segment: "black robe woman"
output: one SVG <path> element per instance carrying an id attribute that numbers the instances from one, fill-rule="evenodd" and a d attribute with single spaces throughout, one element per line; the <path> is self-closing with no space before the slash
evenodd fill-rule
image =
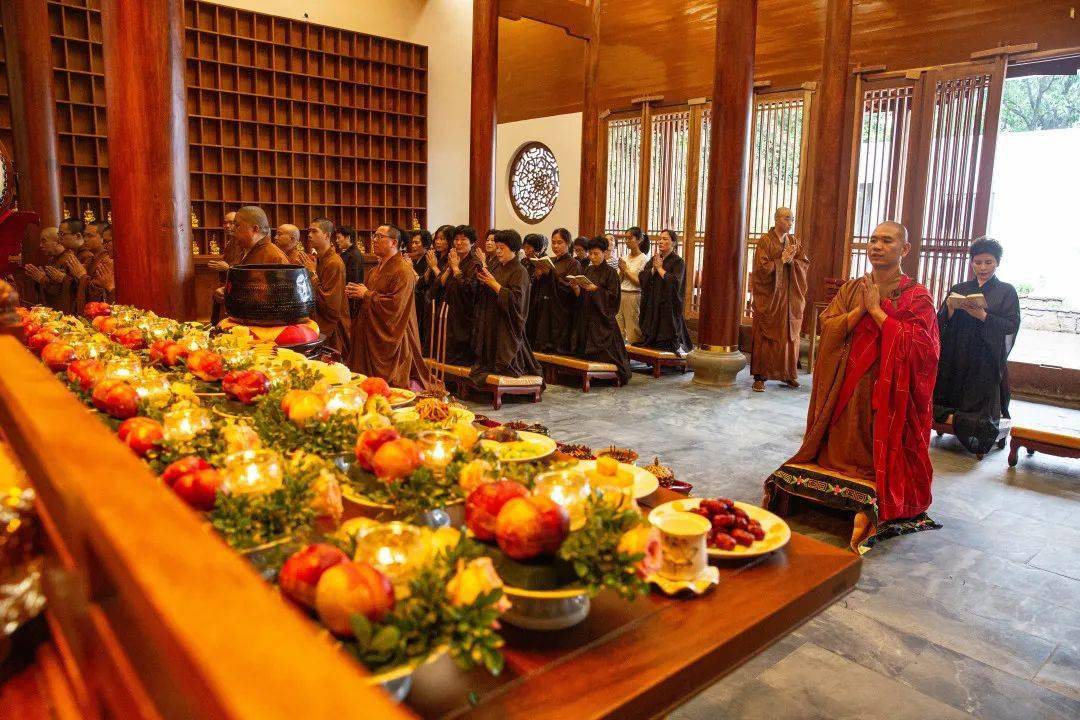
<path id="1" fill-rule="evenodd" d="M 968 296 L 981 293 L 985 300 L 985 308 L 980 308 L 977 302 L 946 299 L 938 313 L 941 342 L 941 350 L 934 396 L 934 420 L 938 423 L 951 423 L 952 431 L 969 451 L 981 456 L 990 450 L 998 438 L 1002 418 L 1009 418 L 1010 391 L 1007 370 L 1007 360 L 1020 325 L 1020 309 L 1018 296 L 1013 286 L 998 279 L 995 274 L 1002 251 L 1000 243 L 984 238 L 974 242 L 970 251 L 975 279 L 952 286 L 950 295 Z"/>
<path id="2" fill-rule="evenodd" d="M 589 264 L 582 273 L 590 284 L 580 288 L 580 309 L 577 326 L 574 333 L 575 349 L 574 355 L 588 361 L 609 363 L 616 366 L 619 382 L 624 385 L 629 382 L 631 369 L 623 337 L 616 321 L 621 295 L 621 282 L 618 271 L 605 262 L 604 255 L 608 248 L 608 241 L 602 235 L 589 241 Z"/>
<path id="3" fill-rule="evenodd" d="M 491 272 L 484 266 L 479 272 L 479 284 L 476 306 L 476 329 L 475 362 L 469 375 L 474 384 L 483 387 L 487 375 L 492 374 L 513 377 L 528 375 L 542 376 L 542 369 L 533 356 L 525 332 L 526 315 L 529 301 L 530 280 L 529 275 L 516 256 L 522 245 L 520 236 L 515 230 L 500 230 L 496 236 L 496 253 L 497 263 Z"/>
<path id="4" fill-rule="evenodd" d="M 639 275 L 642 296 L 640 313 L 641 345 L 655 349 L 674 353 L 681 356 L 689 352 L 692 346 L 684 315 L 685 261 L 675 253 L 676 239 L 673 231 L 665 230 L 660 233 L 655 254 Z"/>
<path id="5" fill-rule="evenodd" d="M 433 284 L 437 282 L 439 272 L 435 255 L 432 245 L 432 235 L 425 230 L 415 230 L 410 235 L 406 250 L 417 278 L 414 290 L 416 311 L 420 343 L 426 357 L 433 357 L 431 330 L 431 307 L 430 298 Z"/>
<path id="6" fill-rule="evenodd" d="M 535 350 L 535 343 L 538 315 L 537 305 L 539 301 L 539 295 L 537 285 L 540 277 L 538 273 L 539 266 L 536 261 L 546 253 L 548 241 L 545 235 L 537 233 L 531 233 L 524 236 L 522 243 L 522 255 L 521 262 L 530 278 L 530 301 L 528 309 L 526 325 L 526 334 L 531 346 Z"/>
<path id="7" fill-rule="evenodd" d="M 529 338 L 532 349 L 537 352 L 566 355 L 573 352 L 573 341 L 572 334 L 578 309 L 578 298 L 573 285 L 565 279 L 571 275 L 582 275 L 582 268 L 579 262 L 571 256 L 569 251 L 570 235 L 566 229 L 560 227 L 554 231 L 551 241 L 551 264 L 539 263 L 533 273 L 533 292 L 535 297 L 528 322 L 533 328 L 533 333 Z"/>
<path id="8" fill-rule="evenodd" d="M 475 360 L 475 318 L 476 304 L 480 288 L 478 274 L 482 266 L 473 249 L 476 241 L 476 231 L 470 226 L 460 226 L 453 231 L 453 248 L 448 257 L 447 265 L 440 276 L 439 283 L 441 299 L 447 305 L 447 316 L 445 334 L 445 362 L 455 365 L 471 366 Z"/>

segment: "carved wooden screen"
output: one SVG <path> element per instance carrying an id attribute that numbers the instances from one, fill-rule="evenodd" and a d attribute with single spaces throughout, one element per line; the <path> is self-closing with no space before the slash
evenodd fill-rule
<path id="1" fill-rule="evenodd" d="M 647 232 L 652 238 L 665 229 L 673 229 L 681 238 L 685 221 L 687 197 L 687 175 L 690 111 L 688 108 L 669 112 L 659 112 L 651 116 L 651 157 Z"/>
<path id="2" fill-rule="evenodd" d="M 918 228 L 912 239 L 912 250 L 905 262 L 905 269 L 926 285 L 935 301 L 940 301 L 952 285 L 965 279 L 968 273 L 968 248 L 973 240 L 985 233 L 989 209 L 990 187 L 1004 73 L 1004 62 L 929 72 L 923 79 L 925 102 L 919 126 L 918 165 L 912 175 L 915 189 L 907 220 L 909 229 Z"/>
<path id="3" fill-rule="evenodd" d="M 692 249 L 688 249 L 689 260 L 687 265 L 690 270 L 687 280 L 688 292 L 687 306 L 689 314 L 696 315 L 700 311 L 701 279 L 703 263 L 708 190 L 708 175 L 711 123 L 711 109 L 707 106 L 702 109 L 700 124 L 700 140 L 698 153 L 699 165 L 697 194 L 694 213 L 695 221 L 692 236 Z"/>
<path id="4" fill-rule="evenodd" d="M 847 237 L 848 277 L 857 277 L 869 270 L 866 252 L 869 238 L 877 224 L 886 220 L 900 220 L 903 216 L 903 198 L 909 158 L 908 153 L 913 99 L 915 95 L 915 83 L 906 79 L 870 81 L 861 84 L 862 103 L 860 117 L 856 121 L 856 150 L 849 199 L 851 209 Z"/>
<path id="5" fill-rule="evenodd" d="M 628 228 L 639 223 L 639 203 L 642 150 L 642 117 L 638 114 L 626 117 L 611 117 L 608 121 L 606 172 L 606 205 L 604 225 L 604 232 L 613 234 L 617 237 Z"/>
<path id="6" fill-rule="evenodd" d="M 861 99 L 855 130 L 847 229 L 848 277 L 854 277 L 870 270 L 866 255 L 867 242 L 876 225 L 885 220 L 898 220 L 908 228 L 912 249 L 904 263 L 905 271 L 927 286 L 935 300 L 939 302 L 951 285 L 967 277 L 967 247 L 985 231 L 989 209 L 990 187 L 1005 62 L 999 62 L 962 65 L 925 72 L 915 79 L 905 77 L 859 81 L 858 95 Z"/>

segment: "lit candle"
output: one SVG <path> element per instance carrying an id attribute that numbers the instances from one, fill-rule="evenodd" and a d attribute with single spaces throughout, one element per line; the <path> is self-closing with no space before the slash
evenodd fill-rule
<path id="1" fill-rule="evenodd" d="M 142 369 L 140 360 L 134 355 L 116 357 L 106 364 L 105 371 L 105 377 L 108 379 L 130 381 L 140 375 Z"/>
<path id="2" fill-rule="evenodd" d="M 344 413 L 357 415 L 363 412 L 366 395 L 363 390 L 354 386 L 345 385 L 332 387 L 327 391 L 326 409 L 332 413 Z"/>
<path id="3" fill-rule="evenodd" d="M 444 475 L 446 467 L 451 463 L 455 452 L 459 444 L 459 440 L 455 434 L 447 431 L 435 430 L 420 433 L 417 437 L 424 463 L 432 469 L 437 478 L 441 479 Z"/>
<path id="4" fill-rule="evenodd" d="M 253 354 L 251 350 L 242 348 L 225 348 L 220 352 L 225 366 L 230 369 L 236 369 L 250 364 L 253 358 Z"/>
<path id="5" fill-rule="evenodd" d="M 534 487 L 535 494 L 548 497 L 554 502 L 566 509 L 570 520 L 570 530 L 576 530 L 582 527 L 586 521 L 586 512 L 591 490 L 589 482 L 585 475 L 575 470 L 558 470 L 542 473 L 535 478 Z"/>
<path id="6" fill-rule="evenodd" d="M 165 405 L 171 397 L 170 384 L 165 376 L 153 370 L 148 370 L 143 372 L 135 386 L 138 396 L 153 406 L 160 407 Z"/>
<path id="7" fill-rule="evenodd" d="M 164 435 L 167 440 L 185 441 L 190 440 L 198 434 L 210 429 L 212 425 L 212 419 L 210 413 L 202 407 L 196 406 L 178 406 L 169 412 L 165 413 L 163 420 Z"/>
<path id="8" fill-rule="evenodd" d="M 385 575 L 395 587 L 395 595 L 400 598 L 407 593 L 408 583 L 428 557 L 428 546 L 420 529 L 405 523 L 395 521 L 370 527 L 357 535 L 355 560 L 369 563 Z"/>
<path id="9" fill-rule="evenodd" d="M 280 454 L 271 450 L 255 449 L 242 451 L 227 456 L 222 474 L 223 478 L 222 488 L 227 492 L 236 495 L 243 494 L 266 493 L 282 486 L 284 472 Z"/>
<path id="10" fill-rule="evenodd" d="M 208 348 L 209 344 L 209 333 L 204 331 L 192 331 L 184 335 L 179 342 L 184 349 L 191 352 Z"/>

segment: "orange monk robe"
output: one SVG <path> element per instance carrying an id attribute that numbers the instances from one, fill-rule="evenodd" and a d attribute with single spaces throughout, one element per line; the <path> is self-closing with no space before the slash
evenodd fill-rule
<path id="1" fill-rule="evenodd" d="M 417 277 L 410 261 L 398 252 L 368 272 L 365 284 L 370 291 L 362 300 L 352 326 L 352 346 L 347 365 L 354 371 L 365 375 L 382 377 L 394 387 L 427 389 L 431 380 L 422 356 L 415 309 L 415 285 Z"/>
<path id="2" fill-rule="evenodd" d="M 106 251 L 102 250 L 92 256 L 86 267 L 89 278 L 89 285 L 87 291 L 87 301 L 113 302 L 115 289 L 114 264 L 111 255 Z"/>
<path id="3" fill-rule="evenodd" d="M 751 373 L 756 379 L 786 381 L 796 381 L 800 333 L 806 297 L 809 260 L 802 245 L 791 234 L 782 242 L 775 228 L 758 238 L 750 280 L 753 312 L 752 332 Z M 794 258 L 789 264 L 782 261 L 783 252 L 792 243 L 797 243 L 798 249 Z"/>
<path id="4" fill-rule="evenodd" d="M 348 351 L 350 333 L 348 305 L 344 292 L 345 284 L 345 267 L 343 261 L 331 246 L 326 252 L 319 255 L 315 269 L 316 280 L 313 285 L 315 291 L 316 309 L 314 318 L 320 329 L 326 336 L 326 346 L 340 352 L 343 358 Z"/>
<path id="5" fill-rule="evenodd" d="M 821 349 L 814 368 L 814 379 L 803 444 L 793 457 L 765 481 L 765 505 L 780 509 L 784 492 L 863 515 L 868 523 L 864 536 L 852 535 L 853 548 L 875 531 L 880 523 L 921 517 L 931 503 L 932 466 L 927 452 L 932 421 L 931 407 L 939 354 L 939 339 L 935 308 L 926 288 L 904 275 L 893 294 L 879 303 L 887 318 L 880 327 L 867 312 L 851 332 L 847 327 L 847 313 L 858 305 L 861 291 L 859 280 L 848 281 L 841 289 L 821 318 Z M 910 529 L 933 527 L 920 519 Z"/>
<path id="6" fill-rule="evenodd" d="M 291 264 L 285 253 L 268 239 L 263 238 L 250 248 L 235 265 L 278 264 L 286 265 Z"/>

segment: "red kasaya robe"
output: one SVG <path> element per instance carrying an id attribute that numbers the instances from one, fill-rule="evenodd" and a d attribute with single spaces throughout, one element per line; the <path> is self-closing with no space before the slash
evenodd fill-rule
<path id="1" fill-rule="evenodd" d="M 863 466 L 857 447 L 866 447 L 865 438 L 856 435 L 870 429 L 872 474 L 876 488 L 877 522 L 918 516 L 927 510 L 931 502 L 932 469 L 928 448 L 932 417 L 932 402 L 939 352 L 939 340 L 935 309 L 927 289 L 905 275 L 891 298 L 883 298 L 880 306 L 888 317 L 880 327 L 867 312 L 849 335 L 846 314 L 855 306 L 861 290 L 856 279 L 845 284 L 822 316 L 821 349 L 816 366 L 804 444 L 788 464 L 818 463 L 822 468 L 861 475 L 857 467 L 836 467 L 835 457 L 845 456 L 856 466 Z"/>

